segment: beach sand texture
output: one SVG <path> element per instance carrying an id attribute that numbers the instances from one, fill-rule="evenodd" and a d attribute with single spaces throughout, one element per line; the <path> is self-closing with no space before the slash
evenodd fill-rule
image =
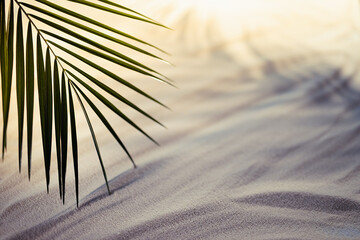
<path id="1" fill-rule="evenodd" d="M 295 239 L 360 239 L 360 119 L 359 68 L 360 42 L 357 1 L 331 0 L 274 0 L 234 1 L 226 0 L 221 6 L 215 1 L 194 3 L 190 1 L 127 1 L 123 2 L 172 27 L 173 31 L 132 22 L 125 29 L 163 48 L 173 55 L 165 56 L 175 67 L 130 53 L 175 81 L 178 89 L 110 65 L 109 69 L 116 71 L 170 107 L 171 112 L 153 103 L 94 71 L 95 76 L 112 86 L 141 106 L 168 127 L 167 130 L 116 102 L 119 106 L 161 144 L 159 148 L 108 110 L 103 109 L 116 131 L 128 147 L 139 167 L 134 170 L 121 148 L 94 114 L 90 114 L 96 132 L 113 194 L 108 195 L 89 131 L 78 103 L 76 103 L 80 166 L 80 207 L 76 208 L 71 156 L 68 164 L 66 201 L 64 206 L 58 196 L 57 173 L 54 148 L 52 157 L 50 193 L 46 195 L 46 190 L 39 125 L 36 120 L 31 183 L 27 178 L 27 166 L 25 157 L 22 174 L 18 173 L 17 147 L 16 100 L 12 101 L 11 122 L 8 132 L 8 150 L 5 160 L 0 165 L 0 239 Z M 106 21 L 113 21 L 113 16 L 108 15 Z"/>

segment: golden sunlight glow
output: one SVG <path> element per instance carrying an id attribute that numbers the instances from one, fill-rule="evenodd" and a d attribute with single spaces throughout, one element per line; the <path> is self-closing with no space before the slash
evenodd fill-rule
<path id="1" fill-rule="evenodd" d="M 150 14 L 158 11 L 158 15 L 166 17 L 160 20 L 167 24 L 171 24 L 188 15 L 192 16 L 191 20 L 192 24 L 211 21 L 224 30 L 227 28 L 235 29 L 239 26 L 250 25 L 249 26 L 283 24 L 285 27 L 288 22 L 283 19 L 293 18 L 295 13 L 297 21 L 309 21 L 309 19 L 321 17 L 325 19 L 329 18 L 340 17 L 353 18 L 354 14 L 358 14 L 358 5 L 357 0 L 318 0 L 314 2 L 313 0 L 277 0 L 275 1 L 263 0 L 177 0 L 169 1 L 155 0 L 150 3 L 147 1 L 145 12 Z M 142 0 L 129 2 L 132 6 L 140 8 L 141 4 L 146 2 Z M 313 8 L 320 9 L 320 11 L 312 11 Z"/>
<path id="2" fill-rule="evenodd" d="M 191 9 L 203 14 L 213 14 L 220 15 L 231 14 L 235 13 L 238 15 L 242 15 L 259 10 L 265 9 L 269 6 L 268 1 L 258 1 L 236 0 L 199 0 L 195 1 L 191 0 L 184 0 L 177 3 L 180 7 L 185 8 Z M 270 4 L 273 6 L 275 4 Z"/>
<path id="3" fill-rule="evenodd" d="M 256 16 L 258 17 L 262 14 L 270 13 L 275 11 L 287 11 L 295 7 L 298 8 L 306 8 L 307 5 L 314 7 L 314 1 L 304 0 L 294 0 L 290 1 L 286 0 L 273 1 L 263 0 L 214 0 L 184 0 L 180 1 L 173 1 L 178 7 L 182 7 L 192 9 L 205 14 L 215 13 L 220 14 L 231 14 L 235 13 L 239 16 Z M 345 6 L 352 7 L 356 7 L 354 5 L 355 1 L 349 0 L 318 0 L 315 4 L 320 6 L 323 5 L 326 9 L 339 10 Z"/>

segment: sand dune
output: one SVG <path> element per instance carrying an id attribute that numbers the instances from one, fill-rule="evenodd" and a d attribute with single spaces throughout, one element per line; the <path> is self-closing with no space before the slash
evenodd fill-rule
<path id="1" fill-rule="evenodd" d="M 139 10 L 150 13 L 176 30 L 171 33 L 161 30 L 150 36 L 151 41 L 173 53 L 169 60 L 177 66 L 171 67 L 158 62 L 150 62 L 156 68 L 177 82 L 179 90 L 129 73 L 130 79 L 168 105 L 173 111 L 167 111 L 129 92 L 125 93 L 168 126 L 167 131 L 129 110 L 132 117 L 160 142 L 161 147 L 157 147 L 108 112 L 114 127 L 132 152 L 140 168 L 132 169 L 131 164 L 106 129 L 93 117 L 113 193 L 108 197 L 87 127 L 79 132 L 80 150 L 80 208 L 76 209 L 71 168 L 68 173 L 67 198 L 64 206 L 58 198 L 55 163 L 53 164 L 50 194 L 46 194 L 40 138 L 34 144 L 34 158 L 32 178 L 29 184 L 26 173 L 17 174 L 16 123 L 9 128 L 9 151 L 0 169 L 0 239 L 278 239 L 360 239 L 360 143 L 358 54 L 360 49 L 358 23 L 354 17 L 356 1 L 294 1 L 284 7 L 272 8 L 268 2 L 262 12 L 258 7 L 250 6 L 246 17 L 235 14 L 228 0 L 229 15 L 221 17 L 214 9 L 207 9 L 206 14 L 189 2 L 142 1 Z M 85 122 L 77 105 L 79 126 Z M 224 23 L 234 19 L 233 32 Z M 266 1 L 279 5 L 290 1 Z M 261 6 L 265 1 L 253 1 Z M 17 116 L 13 106 L 12 117 Z M 140 27 L 133 32 L 143 32 Z M 258 17 L 257 23 L 250 20 Z M 228 11 L 225 6 L 220 12 Z M 127 1 L 131 5 L 136 1 Z"/>

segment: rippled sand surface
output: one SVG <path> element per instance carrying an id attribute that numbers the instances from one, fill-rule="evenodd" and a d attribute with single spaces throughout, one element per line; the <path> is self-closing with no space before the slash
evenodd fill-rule
<path id="1" fill-rule="evenodd" d="M 80 108 L 76 111 L 79 121 L 80 169 L 80 209 L 76 208 L 74 192 L 73 172 L 69 168 L 66 202 L 63 206 L 58 196 L 54 151 L 50 195 L 46 194 L 40 135 L 37 125 L 34 147 L 32 178 L 28 183 L 26 171 L 18 175 L 15 100 L 12 107 L 12 123 L 9 129 L 9 149 L 5 160 L 0 167 L 0 239 L 25 239 L 325 239 L 360 239 L 360 99 L 358 74 L 360 46 L 357 1 L 330 0 L 326 1 L 274 0 L 234 1 L 226 0 L 221 6 L 215 1 L 195 3 L 191 1 L 125 1 L 124 2 L 175 29 L 170 31 L 134 23 L 127 25 L 127 30 L 171 52 L 172 56 L 165 56 L 175 67 L 145 58 L 142 60 L 176 81 L 177 89 L 109 65 L 109 67 L 168 105 L 172 110 L 165 110 L 95 72 L 97 76 L 136 102 L 167 126 L 166 130 L 124 107 L 125 111 L 160 143 L 161 148 L 154 145 L 109 111 L 104 111 L 140 166 L 132 170 L 130 162 L 101 122 L 91 115 L 98 138 L 113 193 L 108 197 L 94 148 Z"/>

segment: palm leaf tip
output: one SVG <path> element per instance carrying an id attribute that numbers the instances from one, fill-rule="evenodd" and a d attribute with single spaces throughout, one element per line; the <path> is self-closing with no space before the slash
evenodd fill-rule
<path id="1" fill-rule="evenodd" d="M 69 80 L 72 87 L 73 88 L 81 107 L 87 122 L 93 141 L 95 147 L 99 160 L 103 174 L 105 182 L 108 192 L 109 196 L 111 193 L 110 188 L 108 182 L 106 171 L 103 163 L 102 158 L 95 134 L 90 120 L 88 116 L 87 112 L 83 103 L 75 87 L 74 88 L 74 83 L 70 80 Z"/>
<path id="2" fill-rule="evenodd" d="M 85 46 L 82 44 L 68 39 L 56 34 L 54 34 L 48 31 L 44 30 L 43 31 L 39 30 L 45 33 L 60 40 L 78 48 L 89 53 L 101 58 L 109 61 L 118 65 L 126 68 L 139 73 L 145 75 L 149 76 L 158 81 L 166 83 L 170 85 L 174 85 L 173 84 L 149 72 L 142 69 L 135 65 L 139 65 L 137 64 L 131 64 L 114 57 L 110 56 L 92 48 Z"/>
<path id="3" fill-rule="evenodd" d="M 128 100 L 111 88 L 107 86 L 100 81 L 78 68 L 64 59 L 60 58 L 63 62 L 67 63 L 68 65 L 94 83 L 99 87 L 117 99 L 121 101 L 134 109 L 145 116 L 162 126 L 165 127 L 164 125 L 150 115 Z M 106 105 L 108 104 L 108 100 L 104 97 L 98 92 L 83 81 L 70 71 L 67 71 L 73 78 L 74 79 L 82 85 L 102 102 Z"/>
<path id="4" fill-rule="evenodd" d="M 124 6 L 113 2 L 108 0 L 99 0 L 99 1 L 116 7 L 130 12 L 136 14 L 145 18 L 149 19 L 151 21 L 156 22 L 158 21 L 153 20 L 153 19 L 138 12 Z"/>
<path id="5" fill-rule="evenodd" d="M 67 0 L 69 1 L 76 2 L 84 5 L 89 6 L 96 9 L 105 11 L 109 12 L 122 16 L 129 18 L 130 18 L 141 21 L 159 26 L 164 28 L 169 29 L 169 28 L 157 22 L 146 17 L 139 17 L 135 15 L 129 14 L 122 11 L 116 10 L 115 8 L 111 8 L 104 6 L 91 2 L 83 0 Z M 41 1 L 43 2 L 45 0 L 38 0 L 36 1 Z"/>
<path id="6" fill-rule="evenodd" d="M 54 42 L 49 40 L 48 42 L 52 45 L 63 51 L 76 58 L 85 63 L 89 66 L 103 73 L 118 82 L 126 86 L 140 94 L 155 102 L 164 107 L 167 108 L 167 106 L 154 98 L 129 82 L 124 79 L 120 77 L 116 74 L 97 64 L 84 57 L 81 56 L 58 44 Z"/>
<path id="7" fill-rule="evenodd" d="M 95 105 L 86 95 L 73 81 L 72 83 L 76 88 L 77 90 L 82 96 L 90 106 L 103 123 L 107 128 L 113 136 L 121 146 L 126 153 L 136 169 L 136 165 L 132 157 L 125 146 L 116 133 L 110 124 L 101 112 Z M 71 74 L 72 76 L 73 77 L 79 81 L 79 80 L 75 75 Z"/>

